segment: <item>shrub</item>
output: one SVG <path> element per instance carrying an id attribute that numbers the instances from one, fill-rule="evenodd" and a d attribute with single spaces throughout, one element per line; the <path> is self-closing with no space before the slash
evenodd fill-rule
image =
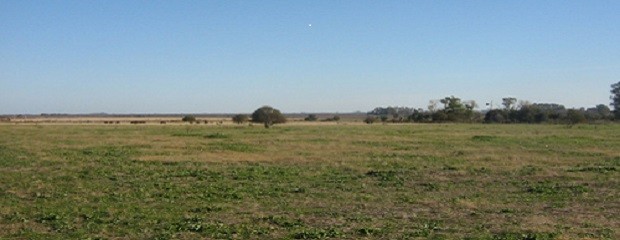
<path id="1" fill-rule="evenodd" d="M 489 123 L 504 123 L 507 121 L 508 117 L 508 112 L 504 110 L 496 109 L 495 110 L 491 110 L 486 113 L 485 115 L 484 122 Z"/>
<path id="2" fill-rule="evenodd" d="M 237 124 L 242 124 L 248 121 L 249 119 L 250 118 L 246 115 L 242 114 L 237 114 L 232 117 L 232 121 Z"/>
<path id="3" fill-rule="evenodd" d="M 584 123 L 587 121 L 586 117 L 585 117 L 583 112 L 575 109 L 569 109 L 567 112 L 567 120 L 569 124 L 573 124 Z"/>
<path id="4" fill-rule="evenodd" d="M 373 116 L 367 116 L 365 120 L 363 121 L 368 124 L 372 124 L 376 122 L 377 121 L 377 117 Z"/>
<path id="5" fill-rule="evenodd" d="M 311 114 L 309 115 L 303 120 L 308 121 L 317 121 L 318 119 L 318 118 L 315 114 Z"/>
<path id="6" fill-rule="evenodd" d="M 196 121 L 196 120 L 195 116 L 189 115 L 187 115 L 183 117 L 182 120 L 184 122 L 188 122 L 192 123 Z"/>

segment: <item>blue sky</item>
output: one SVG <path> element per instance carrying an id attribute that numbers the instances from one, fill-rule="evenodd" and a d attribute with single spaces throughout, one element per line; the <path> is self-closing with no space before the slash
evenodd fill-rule
<path id="1" fill-rule="evenodd" d="M 533 102 L 551 102 L 573 107 L 591 107 L 597 104 L 608 104 L 610 85 L 620 80 L 620 1 L 581 1 L 573 0 L 551 1 L 412 1 L 98 1 L 0 1 L 0 114 L 39 113 L 195 113 L 250 112 L 263 105 L 270 105 L 286 112 L 334 112 L 367 111 L 378 106 L 405 106 L 426 108 L 428 101 L 454 95 L 465 100 L 476 100 L 481 107 L 490 100 L 499 105 L 502 97 L 509 96 Z"/>

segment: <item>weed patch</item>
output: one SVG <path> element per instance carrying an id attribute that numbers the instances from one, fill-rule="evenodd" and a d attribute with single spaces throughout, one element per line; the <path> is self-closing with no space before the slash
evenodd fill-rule
<path id="1" fill-rule="evenodd" d="M 586 167 L 579 167 L 573 168 L 566 170 L 569 172 L 588 172 L 603 173 L 607 173 L 614 172 L 618 171 L 618 168 L 614 166 L 590 166 Z"/>
<path id="2" fill-rule="evenodd" d="M 533 175 L 538 172 L 542 171 L 542 168 L 529 165 L 527 165 L 518 170 L 518 175 L 526 176 L 531 175 Z"/>
<path id="3" fill-rule="evenodd" d="M 220 133 L 211 133 L 213 134 L 208 134 L 204 136 L 205 138 L 212 139 L 225 139 L 229 137 L 230 136 Z"/>
<path id="4" fill-rule="evenodd" d="M 381 234 L 381 230 L 380 228 L 364 227 L 365 228 L 360 228 L 356 230 L 357 234 L 361 236 L 376 236 Z"/>
<path id="5" fill-rule="evenodd" d="M 23 150 L 19 150 L 0 145 L 0 167 L 21 167 L 30 165 L 31 161 L 32 155 Z"/>
<path id="6" fill-rule="evenodd" d="M 482 135 L 477 135 L 470 138 L 474 141 L 483 142 L 490 142 L 496 140 L 497 138 L 496 136 Z"/>
<path id="7" fill-rule="evenodd" d="M 303 229 L 295 233 L 291 236 L 295 239 L 316 239 L 337 238 L 343 238 L 347 236 L 342 232 L 341 231 L 334 228 L 321 229 L 319 228 L 313 228 L 309 229 Z"/>
<path id="8" fill-rule="evenodd" d="M 501 233 L 495 234 L 490 238 L 493 240 L 551 240 L 556 239 L 558 235 L 557 233 L 537 232 L 513 233 L 515 232 L 503 232 Z"/>
<path id="9" fill-rule="evenodd" d="M 304 223 L 299 219 L 290 219 L 286 217 L 282 216 L 277 216 L 269 215 L 271 216 L 257 219 L 260 221 L 266 222 L 283 228 L 296 228 L 303 227 Z"/>
<path id="10" fill-rule="evenodd" d="M 366 177 L 367 176 L 377 179 L 380 183 L 380 185 L 388 185 L 403 186 L 405 179 L 405 178 L 402 173 L 393 170 L 383 171 L 375 170 L 371 170 L 366 173 Z"/>
<path id="11" fill-rule="evenodd" d="M 213 142 L 208 144 L 209 149 L 212 151 L 228 151 L 237 152 L 248 153 L 259 152 L 262 150 L 261 149 L 252 145 L 247 144 L 238 142 Z"/>
<path id="12" fill-rule="evenodd" d="M 549 196 L 558 195 L 577 195 L 588 191 L 588 187 L 581 185 L 563 185 L 558 183 L 550 182 L 536 182 L 538 183 L 527 184 L 526 192 L 534 194 L 545 195 L 551 195 Z"/>
<path id="13" fill-rule="evenodd" d="M 189 132 L 183 132 L 173 133 L 172 136 L 175 137 L 201 137 L 206 136 L 203 133 L 199 132 L 191 132 L 187 131 Z"/>

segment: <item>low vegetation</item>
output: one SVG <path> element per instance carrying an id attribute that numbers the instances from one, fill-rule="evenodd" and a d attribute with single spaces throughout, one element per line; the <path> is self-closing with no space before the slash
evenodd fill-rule
<path id="1" fill-rule="evenodd" d="M 579 125 L 569 128 L 563 125 L 472 125 L 466 124 L 346 125 L 300 126 L 280 125 L 267 130 L 261 127 L 200 125 L 84 125 L 0 125 L 0 238 L 7 239 L 620 239 L 620 155 L 620 125 Z"/>
<path id="2" fill-rule="evenodd" d="M 249 117 L 247 115 L 243 114 L 237 114 L 232 117 L 232 121 L 237 124 L 241 124 L 245 123 L 249 121 Z"/>
<path id="3" fill-rule="evenodd" d="M 187 115 L 183 117 L 182 120 L 184 122 L 186 122 L 193 123 L 197 121 L 196 117 L 192 115 Z"/>

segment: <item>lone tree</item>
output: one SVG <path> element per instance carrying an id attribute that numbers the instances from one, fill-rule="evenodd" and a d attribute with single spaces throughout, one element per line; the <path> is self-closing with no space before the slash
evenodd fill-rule
<path id="1" fill-rule="evenodd" d="M 611 87 L 612 88 L 611 93 L 612 94 L 610 98 L 612 99 L 611 105 L 614 109 L 614 115 L 616 120 L 620 120 L 620 82 L 614 84 L 612 84 Z"/>
<path id="2" fill-rule="evenodd" d="M 232 117 L 232 121 L 237 124 L 242 124 L 248 121 L 249 117 L 247 115 L 243 114 L 237 114 Z"/>
<path id="3" fill-rule="evenodd" d="M 267 128 L 268 128 L 274 124 L 285 123 L 286 119 L 282 113 L 277 109 L 275 109 L 269 106 L 264 106 L 260 108 L 256 110 L 255 110 L 251 116 L 251 121 L 257 123 L 263 123 L 266 129 Z"/>

